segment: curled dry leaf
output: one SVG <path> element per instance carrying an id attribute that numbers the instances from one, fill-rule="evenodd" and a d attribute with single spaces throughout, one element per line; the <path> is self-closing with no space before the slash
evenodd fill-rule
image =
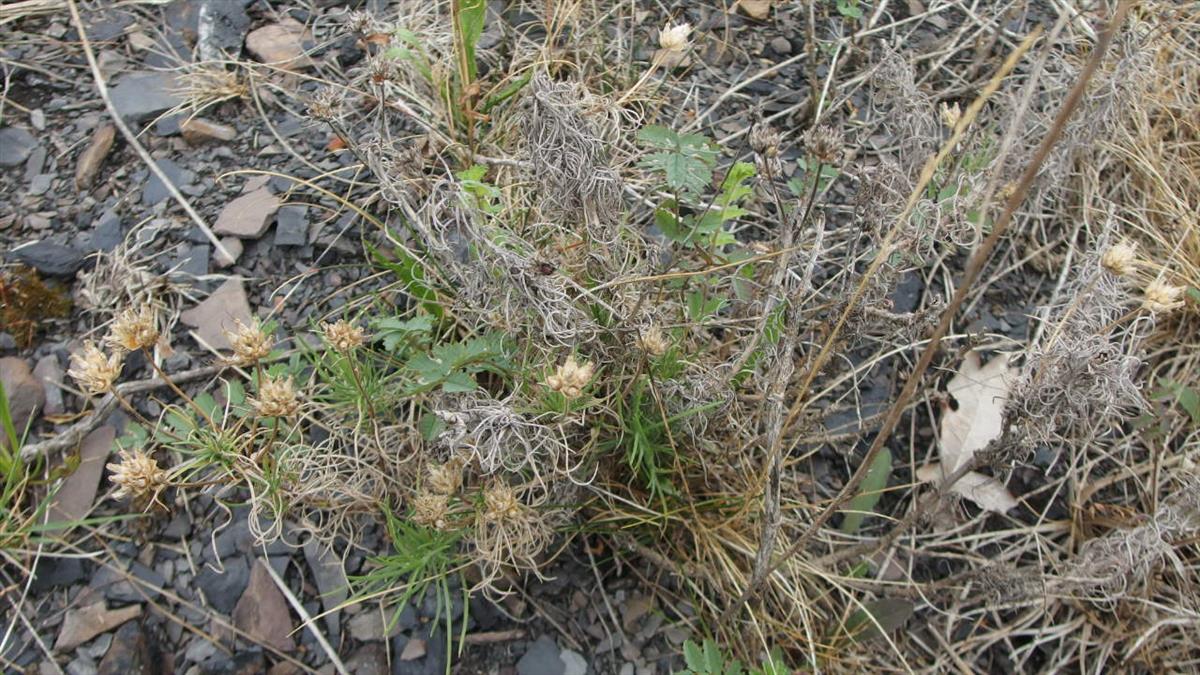
<path id="1" fill-rule="evenodd" d="M 940 444 L 941 463 L 934 463 L 917 469 L 917 478 L 923 482 L 937 481 L 972 459 L 975 453 L 1001 434 L 1004 403 L 1017 376 L 1017 369 L 1009 366 L 1009 355 L 1000 354 L 983 366 L 977 352 L 969 352 L 960 370 L 946 387 L 957 403 L 957 408 L 945 408 L 941 421 Z M 980 508 L 1001 513 L 1017 505 L 1016 500 L 1000 481 L 992 477 L 972 471 L 967 473 L 951 487 L 952 491 L 977 504 Z"/>
<path id="2" fill-rule="evenodd" d="M 772 4 L 772 0 L 740 0 L 736 4 L 746 15 L 754 19 L 760 20 L 764 20 L 769 17 Z"/>

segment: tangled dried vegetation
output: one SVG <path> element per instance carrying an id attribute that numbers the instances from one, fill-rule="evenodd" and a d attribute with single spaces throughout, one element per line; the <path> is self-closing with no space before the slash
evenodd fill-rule
<path id="1" fill-rule="evenodd" d="M 792 131 L 760 119 L 749 134 L 753 157 L 693 133 L 658 108 L 681 76 L 656 55 L 651 74 L 600 70 L 628 61 L 629 39 L 597 40 L 605 15 L 587 3 L 558 3 L 538 33 L 513 35 L 509 54 L 479 48 L 467 76 L 441 3 L 401 2 L 396 19 L 357 14 L 326 30 L 355 33 L 371 53 L 361 65 L 307 97 L 313 120 L 332 129 L 376 183 L 354 202 L 380 230 L 375 259 L 397 282 L 379 293 L 352 299 L 318 348 L 300 348 L 286 361 L 265 326 L 240 327 L 228 379 L 150 421 L 117 466 L 119 490 L 150 508 L 169 490 L 249 490 L 262 537 L 277 536 L 284 518 L 331 542 L 389 511 L 446 545 L 444 572 L 464 574 L 478 591 L 505 594 L 527 573 L 544 575 L 556 555 L 584 532 L 610 542 L 607 555 L 637 558 L 656 570 L 657 592 L 695 607 L 695 629 L 752 658 L 778 644 L 794 666 L 821 670 L 1094 669 L 1115 666 L 1187 671 L 1200 656 L 1194 464 L 1199 425 L 1179 392 L 1196 391 L 1200 238 L 1200 99 L 1192 83 L 1200 73 L 1200 16 L 1170 3 L 1145 2 L 1127 18 L 1080 108 L 1044 164 L 998 252 L 985 268 L 935 364 L 952 373 L 968 349 L 1003 351 L 1020 367 L 997 434 L 962 468 L 1007 480 L 1019 506 L 995 515 L 918 484 L 913 470 L 938 454 L 929 434 L 939 378 L 927 377 L 873 489 L 863 486 L 849 507 L 835 500 L 894 393 L 868 400 L 867 388 L 902 379 L 956 288 L 958 270 L 993 225 L 1087 59 L 1094 35 L 1073 22 L 1059 22 L 989 95 L 987 70 L 957 96 L 933 93 L 943 69 L 915 70 L 913 56 L 882 44 L 854 43 L 865 70 L 819 94 L 820 121 Z M 119 362 L 91 344 L 71 372 L 89 394 L 110 394 Z M 120 315 L 111 348 L 152 350 L 160 327 L 152 311 Z M 1015 324 L 1030 297 L 1040 305 L 1026 335 L 967 323 L 1000 303 Z M 835 507 L 868 515 L 851 526 L 811 528 L 819 513 Z M 683 54 L 700 34 L 664 29 L 661 49 Z M 856 94 L 870 103 L 851 118 L 840 104 Z M 916 280 L 924 291 L 899 307 L 902 284 Z M 948 146 L 947 158 L 930 170 L 929 157 Z M 882 153 L 871 138 L 895 139 Z M 999 8 L 979 24 L 1004 21 Z"/>

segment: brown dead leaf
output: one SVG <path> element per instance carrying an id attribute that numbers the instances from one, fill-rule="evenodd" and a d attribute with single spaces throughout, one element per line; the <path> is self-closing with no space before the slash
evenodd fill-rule
<path id="1" fill-rule="evenodd" d="M 765 20 L 769 18 L 773 2 L 770 0 L 739 0 L 736 4 L 746 15 L 754 19 L 761 20 Z"/>
<path id="2" fill-rule="evenodd" d="M 998 479 L 971 470 L 951 486 L 950 490 L 956 494 L 971 501 L 984 510 L 1003 513 L 1019 504 L 1004 485 Z M 918 480 L 922 482 L 938 482 L 944 479 L 943 464 L 932 463 L 918 468 L 916 474 Z"/>
<path id="3" fill-rule="evenodd" d="M 956 408 L 945 407 L 941 421 L 940 448 L 941 463 L 934 463 L 917 469 L 917 478 L 923 482 L 940 481 L 948 474 L 973 459 L 974 454 L 1002 433 L 1004 403 L 1017 376 L 1017 369 L 1009 366 L 1009 355 L 999 354 L 983 366 L 977 352 L 969 352 L 959 371 L 946 387 L 957 404 Z M 1001 481 L 989 476 L 973 471 L 966 474 L 952 486 L 951 490 L 986 510 L 1002 513 L 1016 506 L 1017 502 Z"/>
<path id="4" fill-rule="evenodd" d="M 959 371 L 946 387 L 957 403 L 957 409 L 946 409 L 942 417 L 940 439 L 942 460 L 952 470 L 970 460 L 978 450 L 982 449 L 1002 432 L 1002 416 L 1004 404 L 1018 370 L 1009 366 L 1009 355 L 999 354 L 981 368 L 979 353 L 969 352 Z"/>

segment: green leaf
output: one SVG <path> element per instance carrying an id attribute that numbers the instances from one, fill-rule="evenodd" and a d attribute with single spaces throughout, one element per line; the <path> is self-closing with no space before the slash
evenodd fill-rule
<path id="1" fill-rule="evenodd" d="M 644 168 L 663 172 L 669 188 L 698 194 L 712 183 L 712 167 L 718 153 L 707 137 L 696 134 L 679 134 L 668 128 L 656 125 L 650 125 L 638 131 L 638 138 L 643 144 L 664 151 L 650 154 L 641 160 L 640 165 Z"/>
<path id="2" fill-rule="evenodd" d="M 461 83 L 464 87 L 477 78 L 476 47 L 485 25 L 487 0 L 455 0 L 458 12 L 458 28 L 463 52 L 462 57 L 467 68 L 468 82 Z"/>
<path id="3" fill-rule="evenodd" d="M 422 262 L 399 247 L 394 252 L 398 260 L 393 261 L 386 258 L 378 249 L 367 243 L 368 252 L 377 264 L 393 273 L 404 286 L 406 291 L 416 299 L 422 301 L 422 306 L 430 313 L 440 319 L 445 312 L 437 300 L 437 294 L 432 287 L 425 283 L 426 273 Z"/>
<path id="4" fill-rule="evenodd" d="M 862 17 L 863 13 L 859 5 L 859 0 L 837 0 L 837 9 L 839 13 L 848 18 L 857 19 Z"/>
<path id="5" fill-rule="evenodd" d="M 703 290 L 696 290 L 689 294 L 687 300 L 689 317 L 694 321 L 701 321 L 717 313 L 722 308 L 726 301 L 724 298 L 718 297 L 706 298 Z"/>
<path id="6" fill-rule="evenodd" d="M 1185 293 L 1196 303 L 1200 303 L 1200 289 L 1193 287 L 1189 287 Z"/>
<path id="7" fill-rule="evenodd" d="M 865 603 L 846 620 L 845 629 L 852 640 L 860 643 L 881 637 L 902 627 L 915 611 L 915 606 L 910 600 L 895 598 L 884 598 L 876 601 Z"/>
<path id="8" fill-rule="evenodd" d="M 432 72 L 428 60 L 425 56 L 419 36 L 407 29 L 398 27 L 392 32 L 397 41 L 384 54 L 384 58 L 395 59 L 403 59 L 412 63 L 427 82 L 433 82 Z"/>
<path id="9" fill-rule="evenodd" d="M 528 84 L 532 77 L 533 69 L 531 68 L 526 71 L 524 75 L 494 95 L 488 97 L 481 108 L 481 112 L 485 114 L 489 113 L 494 107 L 504 102 L 515 95 Z"/>
<path id="10" fill-rule="evenodd" d="M 701 647 L 690 639 L 684 642 L 683 651 L 686 665 L 691 670 L 697 673 L 702 673 L 706 671 L 706 666 L 704 657 L 704 653 Z"/>
<path id="11" fill-rule="evenodd" d="M 433 319 L 431 315 L 426 314 L 407 319 L 392 317 L 377 319 L 374 323 L 374 328 L 382 341 L 385 351 L 394 352 L 401 346 L 406 346 L 413 342 L 421 342 L 431 332 L 433 325 Z"/>
<path id="12" fill-rule="evenodd" d="M 149 439 L 149 435 L 145 427 L 137 423 L 131 423 L 126 425 L 124 433 L 116 442 L 118 449 L 130 449 L 143 446 Z"/>
<path id="13" fill-rule="evenodd" d="M 459 371 L 451 373 L 443 380 L 442 385 L 443 391 L 450 393 L 463 393 L 473 391 L 477 388 L 477 384 L 472 376 L 464 372 Z"/>
<path id="14" fill-rule="evenodd" d="M 756 170 L 753 164 L 745 162 L 736 162 L 727 173 L 722 185 L 722 193 L 716 201 L 723 206 L 730 206 L 739 202 L 752 192 L 752 187 L 746 184 L 748 180 L 754 177 Z"/>
<path id="15" fill-rule="evenodd" d="M 207 392 L 203 392 L 193 398 L 194 404 L 210 418 L 219 422 L 221 416 L 218 404 L 213 396 Z"/>
<path id="16" fill-rule="evenodd" d="M 1185 387 L 1181 387 L 1176 399 L 1179 404 L 1188 413 L 1194 425 L 1200 425 L 1200 394 L 1194 389 Z"/>
<path id="17" fill-rule="evenodd" d="M 239 380 L 231 380 L 226 383 L 226 399 L 231 407 L 240 407 L 245 403 L 246 399 L 245 389 L 243 383 Z"/>
<path id="18" fill-rule="evenodd" d="M 446 428 L 446 422 L 439 416 L 432 413 L 426 413 L 419 418 L 417 426 L 419 432 L 424 440 L 428 442 L 434 441 Z"/>
<path id="19" fill-rule="evenodd" d="M 708 165 L 699 159 L 678 153 L 655 153 L 642 159 L 639 165 L 644 168 L 660 171 L 664 173 L 668 187 L 674 190 L 696 193 L 703 191 L 712 181 L 712 172 Z"/>
<path id="20" fill-rule="evenodd" d="M 718 674 L 723 672 L 724 659 L 717 645 L 711 640 L 705 640 L 703 647 L 707 672 Z"/>
<path id="21" fill-rule="evenodd" d="M 849 502 L 847 509 L 843 511 L 844 516 L 840 529 L 843 533 L 854 534 L 860 529 L 866 517 L 874 508 L 882 496 L 887 484 L 892 468 L 892 453 L 885 447 L 874 459 L 862 484 L 860 493 Z"/>

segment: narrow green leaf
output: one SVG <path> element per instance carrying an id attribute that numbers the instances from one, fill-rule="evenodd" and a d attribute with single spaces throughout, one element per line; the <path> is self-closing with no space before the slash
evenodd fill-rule
<path id="1" fill-rule="evenodd" d="M 455 0 L 458 7 L 458 27 L 463 50 L 463 58 L 466 65 L 469 81 L 461 84 L 465 86 L 476 79 L 477 75 L 476 52 L 476 46 L 485 25 L 487 0 Z"/>
<path id="2" fill-rule="evenodd" d="M 886 447 L 874 459 L 862 484 L 860 493 L 849 502 L 847 509 L 843 511 L 844 516 L 840 529 L 843 533 L 852 534 L 857 532 L 861 527 L 865 519 L 872 511 L 882 496 L 887 484 L 892 468 L 892 454 Z"/>

